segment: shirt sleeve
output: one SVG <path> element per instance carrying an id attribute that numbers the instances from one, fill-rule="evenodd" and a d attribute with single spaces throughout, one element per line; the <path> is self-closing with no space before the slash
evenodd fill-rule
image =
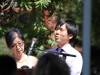
<path id="1" fill-rule="evenodd" d="M 80 75 L 82 70 L 83 62 L 83 60 L 81 54 L 80 55 L 76 55 L 78 56 L 74 58 L 76 59 L 73 59 L 70 67 L 71 75 Z"/>

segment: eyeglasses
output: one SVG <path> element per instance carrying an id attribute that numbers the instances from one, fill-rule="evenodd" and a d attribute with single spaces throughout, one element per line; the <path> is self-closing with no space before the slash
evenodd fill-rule
<path id="1" fill-rule="evenodd" d="M 24 41 L 20 42 L 16 43 L 18 44 L 12 44 L 10 47 L 15 49 L 17 46 L 21 47 L 24 43 Z"/>

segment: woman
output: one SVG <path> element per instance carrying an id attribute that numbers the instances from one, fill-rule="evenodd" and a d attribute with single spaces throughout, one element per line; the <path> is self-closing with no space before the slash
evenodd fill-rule
<path id="1" fill-rule="evenodd" d="M 38 60 L 36 57 L 32 56 L 27 56 L 24 52 L 24 45 L 25 41 L 24 37 L 22 33 L 19 29 L 17 29 L 13 28 L 9 30 L 5 35 L 6 45 L 7 43 L 8 48 L 10 48 L 11 49 L 13 54 L 12 55 L 14 59 L 15 59 L 17 64 L 17 68 L 21 68 L 23 66 L 28 66 L 30 68 L 35 67 L 36 64 Z"/>

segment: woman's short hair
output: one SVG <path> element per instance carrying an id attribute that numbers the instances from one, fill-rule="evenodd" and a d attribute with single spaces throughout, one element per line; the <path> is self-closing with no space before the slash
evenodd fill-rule
<path id="1" fill-rule="evenodd" d="M 15 33 L 17 33 L 19 38 L 21 38 L 24 42 L 25 40 L 25 39 L 22 33 L 19 29 L 15 28 L 11 28 L 5 35 L 5 40 L 8 47 L 9 49 L 14 39 L 16 38 Z"/>

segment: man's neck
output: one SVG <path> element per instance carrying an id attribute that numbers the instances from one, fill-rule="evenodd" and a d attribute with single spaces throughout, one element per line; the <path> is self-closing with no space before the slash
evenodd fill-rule
<path id="1" fill-rule="evenodd" d="M 68 45 L 68 43 L 64 44 L 58 44 L 58 47 L 61 48 L 65 46 L 66 45 Z"/>

